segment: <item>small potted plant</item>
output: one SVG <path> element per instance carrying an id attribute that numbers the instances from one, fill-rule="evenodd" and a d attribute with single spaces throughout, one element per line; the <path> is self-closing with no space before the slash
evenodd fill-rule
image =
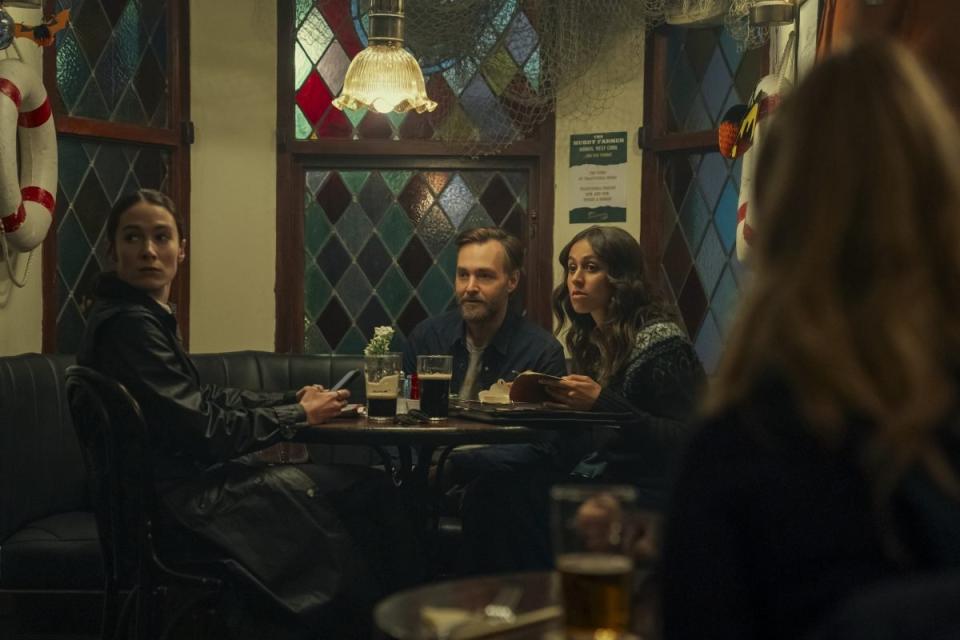
<path id="1" fill-rule="evenodd" d="M 377 422 L 390 422 L 395 418 L 400 385 L 401 363 L 401 353 L 389 351 L 394 332 L 393 326 L 379 326 L 374 329 L 374 335 L 364 349 L 364 369 L 366 386 L 367 414 L 369 420 Z"/>

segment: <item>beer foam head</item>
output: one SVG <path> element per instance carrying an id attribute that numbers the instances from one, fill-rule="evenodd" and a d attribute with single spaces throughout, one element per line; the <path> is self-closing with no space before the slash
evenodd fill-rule
<path id="1" fill-rule="evenodd" d="M 424 373 L 422 374 L 418 374 L 418 378 L 422 381 L 424 380 L 431 381 L 429 380 L 440 381 L 449 381 L 452 377 L 452 373 Z"/>
<path id="2" fill-rule="evenodd" d="M 612 575 L 625 573 L 631 571 L 633 567 L 633 560 L 628 556 L 620 554 L 606 553 L 571 553 L 558 556 L 556 562 L 557 568 L 562 572 L 586 575 Z"/>

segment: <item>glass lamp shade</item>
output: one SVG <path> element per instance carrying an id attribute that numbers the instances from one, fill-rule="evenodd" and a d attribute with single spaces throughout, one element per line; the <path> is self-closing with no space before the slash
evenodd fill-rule
<path id="1" fill-rule="evenodd" d="M 347 71 L 342 92 L 332 103 L 339 109 L 350 109 L 371 108 L 380 113 L 414 111 L 421 113 L 434 110 L 438 104 L 427 96 L 422 72 L 416 60 L 402 46 L 391 44 L 375 44 L 367 47 L 353 59 Z"/>

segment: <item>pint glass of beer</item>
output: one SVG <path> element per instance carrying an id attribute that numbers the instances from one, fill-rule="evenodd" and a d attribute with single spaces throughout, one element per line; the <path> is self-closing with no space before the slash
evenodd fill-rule
<path id="1" fill-rule="evenodd" d="M 551 490 L 552 506 L 552 529 L 556 568 L 560 572 L 567 638 L 575 639 L 614 638 L 629 637 L 631 599 L 633 583 L 634 560 L 631 551 L 632 544 L 631 523 L 637 494 L 632 487 L 615 485 L 558 485 Z"/>
<path id="2" fill-rule="evenodd" d="M 417 357 L 417 372 L 420 385 L 420 410 L 426 413 L 430 421 L 442 421 L 447 419 L 450 387 L 452 373 L 453 357 L 448 355 L 425 355 Z"/>
<path id="3" fill-rule="evenodd" d="M 391 353 L 364 355 L 364 372 L 365 376 L 368 420 L 375 422 L 392 422 L 396 415 L 402 357 L 400 353 L 390 352 Z"/>

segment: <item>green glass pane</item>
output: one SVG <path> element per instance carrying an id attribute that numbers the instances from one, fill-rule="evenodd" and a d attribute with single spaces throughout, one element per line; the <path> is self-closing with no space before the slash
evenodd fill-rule
<path id="1" fill-rule="evenodd" d="M 447 116 L 441 124 L 436 130 L 435 137 L 441 140 L 460 140 L 477 139 L 479 136 L 476 127 L 458 103 L 457 105 L 452 108 Z"/>
<path id="2" fill-rule="evenodd" d="M 349 109 L 343 110 L 348 119 L 355 128 L 359 125 L 366 115 L 368 110 L 365 108 L 360 109 Z"/>
<path id="3" fill-rule="evenodd" d="M 501 95 L 514 76 L 517 72 L 517 67 L 512 58 L 503 46 L 497 48 L 496 52 L 485 62 L 482 68 L 483 74 L 491 89 L 495 95 Z"/>
<path id="4" fill-rule="evenodd" d="M 401 206 L 394 203 L 386 212 L 378 228 L 383 243 L 391 252 L 395 256 L 399 255 L 413 234 L 414 228 L 409 218 Z"/>
<path id="5" fill-rule="evenodd" d="M 493 25 L 498 33 L 502 33 L 509 24 L 513 16 L 517 9 L 517 0 L 507 0 L 503 5 L 501 9 L 495 17 L 494 16 Z"/>
<path id="6" fill-rule="evenodd" d="M 451 241 L 437 257 L 437 263 L 447 276 L 451 283 L 455 283 L 458 248 L 455 243 Z"/>
<path id="7" fill-rule="evenodd" d="M 409 112 L 399 113 L 391 111 L 391 112 L 387 114 L 387 117 L 393 127 L 394 131 L 398 131 L 403 122 L 408 116 Z"/>
<path id="8" fill-rule="evenodd" d="M 310 139 L 313 130 L 309 122 L 300 109 L 299 106 L 295 106 L 295 116 L 296 136 L 298 140 Z"/>
<path id="9" fill-rule="evenodd" d="M 410 171 L 382 171 L 381 175 L 384 180 L 393 193 L 397 195 L 401 192 L 414 172 Z"/>
<path id="10" fill-rule="evenodd" d="M 540 61 L 539 48 L 536 48 L 528 60 L 523 69 L 529 84 L 534 90 L 538 90 L 540 87 Z"/>
<path id="11" fill-rule="evenodd" d="M 316 325 L 309 319 L 309 318 L 305 318 L 304 345 L 304 352 L 310 354 L 328 354 L 331 352 L 329 345 Z"/>
<path id="12" fill-rule="evenodd" d="M 296 43 L 294 55 L 295 68 L 294 89 L 299 89 L 313 68 L 313 64 L 300 45 Z"/>
<path id="13" fill-rule="evenodd" d="M 333 39 L 333 33 L 319 11 L 314 7 L 309 13 L 298 32 L 297 39 L 310 59 L 315 63 L 319 61 L 324 51 Z"/>
<path id="14" fill-rule="evenodd" d="M 299 26 L 307 14 L 314 5 L 314 0 L 296 0 L 296 24 Z"/>
<path id="15" fill-rule="evenodd" d="M 315 257 L 325 244 L 331 232 L 331 227 L 328 218 L 323 211 L 319 204 L 314 200 L 307 207 L 305 211 L 305 223 L 304 234 L 305 245 L 312 258 Z"/>
<path id="16" fill-rule="evenodd" d="M 340 175 L 344 182 L 353 194 L 359 193 L 370 174 L 370 171 L 342 171 Z"/>
<path id="17" fill-rule="evenodd" d="M 399 315 L 410 298 L 412 289 L 406 278 L 397 266 L 393 265 L 385 274 L 377 290 L 377 294 L 387 311 L 395 318 Z"/>
<path id="18" fill-rule="evenodd" d="M 435 265 L 425 275 L 418 288 L 418 295 L 426 310 L 433 316 L 443 312 L 448 306 L 453 295 L 453 287 L 439 266 Z"/>
<path id="19" fill-rule="evenodd" d="M 85 85 L 90 76 L 90 68 L 73 32 L 70 28 L 65 33 L 57 47 L 57 84 L 62 98 L 68 111 L 71 111 L 82 92 Z"/>
<path id="20" fill-rule="evenodd" d="M 320 271 L 316 264 L 310 263 L 305 270 L 304 281 L 304 300 L 305 310 L 311 318 L 319 315 L 325 307 L 329 300 L 332 290 L 331 286 L 324 275 Z"/>
<path id="21" fill-rule="evenodd" d="M 366 339 L 357 327 L 353 326 L 347 333 L 341 341 L 336 350 L 336 354 L 351 355 L 361 354 L 367 343 Z"/>

